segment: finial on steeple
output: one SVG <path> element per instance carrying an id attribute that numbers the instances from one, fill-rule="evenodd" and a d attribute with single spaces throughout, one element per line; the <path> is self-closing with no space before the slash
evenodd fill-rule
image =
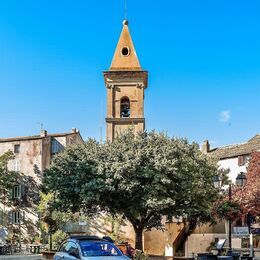
<path id="1" fill-rule="evenodd" d="M 123 25 L 128 25 L 129 24 L 128 20 L 124 19 L 123 21 Z"/>

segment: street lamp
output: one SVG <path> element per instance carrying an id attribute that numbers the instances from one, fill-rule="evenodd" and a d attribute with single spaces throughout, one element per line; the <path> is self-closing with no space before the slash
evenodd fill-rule
<path id="1" fill-rule="evenodd" d="M 247 219 L 248 229 L 250 241 L 250 258 L 253 258 L 253 235 L 251 231 L 251 227 L 252 217 L 250 213 L 247 214 Z M 241 187 L 245 186 L 246 182 L 246 177 L 244 173 L 243 172 L 239 172 L 241 173 L 237 176 L 236 181 L 237 186 Z"/>
<path id="2" fill-rule="evenodd" d="M 236 178 L 236 185 L 239 187 L 243 187 L 246 183 L 246 177 L 244 173 L 242 172 L 240 172 Z M 232 228 L 232 224 L 231 220 L 228 220 L 228 227 L 229 225 L 228 232 L 229 230 L 228 235 L 229 248 L 228 252 L 231 253 L 232 253 L 232 234 L 231 230 Z M 220 177 L 218 175 L 213 177 L 213 183 L 214 187 L 218 189 L 222 186 L 222 182 Z M 230 182 L 228 192 L 229 198 L 229 202 L 231 202 L 232 198 L 232 185 Z M 250 234 L 250 256 L 252 256 L 251 251 L 253 252 L 253 250 L 251 248 L 251 239 L 252 241 L 251 235 L 251 231 Z M 250 231 L 250 228 L 249 229 Z"/>
<path id="3" fill-rule="evenodd" d="M 239 187 L 243 187 L 246 183 L 246 177 L 244 173 L 242 172 L 240 172 L 237 177 L 236 180 L 236 185 Z"/>
<path id="4" fill-rule="evenodd" d="M 218 176 L 214 176 L 213 179 L 213 183 L 214 187 L 218 189 L 219 188 L 221 187 L 221 180 L 219 176 L 217 175 Z"/>

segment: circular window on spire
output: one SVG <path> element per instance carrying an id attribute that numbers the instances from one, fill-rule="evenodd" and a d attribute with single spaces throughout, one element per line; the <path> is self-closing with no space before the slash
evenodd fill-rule
<path id="1" fill-rule="evenodd" d="M 123 47 L 121 51 L 122 55 L 125 56 L 125 57 L 130 55 L 130 49 L 127 47 Z"/>

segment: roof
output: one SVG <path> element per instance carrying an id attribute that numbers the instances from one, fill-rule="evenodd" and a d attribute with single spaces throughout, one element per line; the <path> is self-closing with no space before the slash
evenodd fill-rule
<path id="1" fill-rule="evenodd" d="M 111 65 L 109 70 L 113 70 L 115 71 L 120 70 L 124 70 L 133 71 L 131 70 L 137 71 L 142 70 L 138 59 L 132 39 L 130 33 L 128 26 L 128 22 L 129 21 L 125 20 L 123 22 L 123 26 L 121 34 L 117 45 Z"/>
<path id="2" fill-rule="evenodd" d="M 232 145 L 221 147 L 216 148 L 209 151 L 209 155 L 216 158 L 221 159 L 236 157 L 242 155 L 248 155 L 252 153 L 252 151 L 256 151 L 260 150 L 260 134 L 258 134 L 246 142 L 244 143 Z"/>
<path id="3" fill-rule="evenodd" d="M 76 132 L 59 133 L 53 134 L 40 135 L 26 136 L 15 137 L 7 138 L 0 138 L 0 143 L 9 142 L 20 141 L 37 140 L 42 139 L 48 137 L 64 137 L 74 135 L 78 133 L 82 140 L 83 140 L 81 136 L 79 131 L 74 131 Z"/>

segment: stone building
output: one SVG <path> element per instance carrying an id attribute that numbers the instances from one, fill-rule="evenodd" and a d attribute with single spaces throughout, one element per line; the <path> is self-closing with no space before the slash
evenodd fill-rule
<path id="1" fill-rule="evenodd" d="M 70 145 L 84 143 L 79 131 L 76 129 L 72 129 L 72 131 L 67 133 L 52 134 L 48 134 L 46 130 L 41 131 L 40 135 L 22 137 L 6 138 L 0 138 L 0 155 L 1 155 L 8 151 L 13 151 L 14 157 L 8 164 L 9 170 L 15 171 L 20 173 L 21 179 L 5 197 L 3 203 L 0 203 L 0 226 L 8 227 L 10 232 L 16 233 L 25 239 L 29 236 L 36 236 L 39 232 L 39 228 L 37 224 L 38 216 L 35 210 L 37 199 L 39 195 L 39 185 L 41 181 L 43 171 L 50 166 L 53 156 L 62 151 L 65 147 Z M 10 201 L 14 201 L 15 203 L 10 204 Z"/>
<path id="2" fill-rule="evenodd" d="M 246 168 L 251 155 L 252 151 L 256 151 L 260 150 L 260 134 L 258 134 L 253 137 L 247 141 L 243 143 L 225 146 L 212 149 L 211 150 L 210 145 L 207 140 L 203 142 L 202 148 L 202 152 L 218 159 L 220 167 L 226 169 L 230 169 L 229 176 L 230 180 L 234 183 L 237 176 L 239 172 L 246 172 Z"/>
<path id="3" fill-rule="evenodd" d="M 229 169 L 229 178 L 234 184 L 238 174 L 242 172 L 246 174 L 249 160 L 253 151 L 260 151 L 260 135 L 258 134 L 245 142 L 238 144 L 224 146 L 211 149 L 208 141 L 206 140 L 202 145 L 202 152 L 212 157 L 217 159 L 220 167 L 224 169 Z M 223 222 L 215 226 L 210 226 L 204 225 L 196 228 L 193 232 L 188 238 L 186 242 L 185 249 L 186 255 L 189 256 L 193 253 L 201 252 L 205 251 L 209 247 L 211 243 L 220 238 L 224 238 L 228 241 L 227 236 L 228 226 Z M 241 238 L 232 233 L 232 242 L 233 248 L 241 248 Z"/>

